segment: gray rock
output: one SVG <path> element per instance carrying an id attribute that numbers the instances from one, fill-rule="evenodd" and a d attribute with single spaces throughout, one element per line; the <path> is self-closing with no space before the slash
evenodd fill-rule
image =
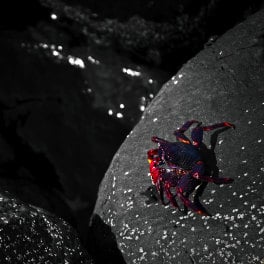
<path id="1" fill-rule="evenodd" d="M 263 197 L 264 157 L 263 153 L 264 133 L 264 69 L 262 44 L 264 21 L 264 9 L 226 33 L 211 46 L 202 51 L 185 65 L 171 80 L 164 85 L 160 92 L 145 111 L 142 119 L 127 138 L 116 154 L 101 185 L 94 213 L 110 226 L 119 247 L 127 263 L 257 263 L 263 261 L 264 233 L 263 220 L 264 208 Z M 162 206 L 159 202 L 149 204 L 145 194 L 152 181 L 148 175 L 147 150 L 156 146 L 149 139 L 154 135 L 174 141 L 173 131 L 189 119 L 201 120 L 205 125 L 223 121 L 228 121 L 237 125 L 236 130 L 227 130 L 217 135 L 217 142 L 214 150 L 220 176 L 231 177 L 236 180 L 230 185 L 220 185 L 208 184 L 200 200 L 213 216 L 211 217 L 200 216 L 190 212 L 185 216 L 171 206 Z M 214 132 L 207 132 L 203 142 L 209 147 Z"/>
<path id="2" fill-rule="evenodd" d="M 91 257 L 85 252 L 75 231 L 66 222 L 42 209 L 23 203 L 8 193 L 1 191 L 0 196 L 0 238 L 1 236 L 0 247 L 1 252 L 0 257 L 0 263 L 82 263 L 84 264 L 93 263 Z"/>

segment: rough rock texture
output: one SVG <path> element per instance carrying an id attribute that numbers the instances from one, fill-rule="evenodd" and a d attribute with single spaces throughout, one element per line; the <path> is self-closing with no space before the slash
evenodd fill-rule
<path id="1" fill-rule="evenodd" d="M 218 0 L 199 1 L 173 0 L 156 1 L 148 0 L 125 1 L 123 0 L 112 3 L 107 0 L 86 1 L 80 0 L 73 1 L 61 0 L 38 0 L 42 5 L 51 9 L 59 18 L 65 18 L 72 22 L 67 24 L 68 28 L 75 24 L 75 33 L 77 38 L 86 39 L 89 46 L 93 43 L 98 47 L 110 47 L 118 52 L 125 52 L 125 55 L 145 63 L 150 63 L 151 66 L 158 65 L 162 68 L 174 73 L 185 61 L 201 49 L 204 43 L 213 35 L 218 35 L 230 28 L 236 23 L 259 9 L 263 0 L 245 0 L 238 3 L 236 1 Z M 223 24 L 223 15 L 225 19 Z"/>
<path id="2" fill-rule="evenodd" d="M 113 160 L 100 187 L 99 196 L 94 213 L 101 218 L 104 223 L 109 225 L 116 238 L 117 243 L 127 263 L 257 263 L 263 261 L 264 233 L 263 220 L 264 208 L 263 197 L 264 157 L 263 153 L 264 133 L 264 76 L 263 47 L 264 9 L 218 39 L 212 46 L 208 47 L 187 63 L 162 89 L 146 110 L 141 120 L 120 148 Z M 217 143 L 211 151 L 215 156 L 220 175 L 236 179 L 233 184 L 227 186 L 208 184 L 200 200 L 214 217 L 202 217 L 191 212 L 184 215 L 170 206 L 163 207 L 159 202 L 152 203 L 146 198 L 151 181 L 148 175 L 148 167 L 146 155 L 147 150 L 155 146 L 149 139 L 153 135 L 170 140 L 174 140 L 173 131 L 189 119 L 197 119 L 206 124 L 224 121 L 235 123 L 238 129 L 207 133 L 203 139 L 209 149 L 215 139 Z"/>
<path id="3" fill-rule="evenodd" d="M 71 264 L 79 263 L 93 263 L 91 259 L 81 246 L 79 239 L 75 231 L 64 221 L 38 207 L 31 206 L 23 203 L 9 194 L 1 191 L 0 196 L 0 238 L 1 236 L 0 245 L 0 262 L 3 263 L 73 263 Z"/>

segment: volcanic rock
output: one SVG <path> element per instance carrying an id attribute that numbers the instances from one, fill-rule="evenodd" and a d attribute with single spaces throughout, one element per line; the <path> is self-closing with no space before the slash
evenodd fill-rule
<path id="1" fill-rule="evenodd" d="M 93 263 L 91 257 L 85 252 L 75 231 L 66 222 L 42 209 L 22 202 L 6 192 L 0 192 L 0 234 L 1 238 L 0 249 L 1 250 L 0 259 L 0 263 L 78 263 L 86 264 Z"/>
<path id="2" fill-rule="evenodd" d="M 142 119 L 130 134 L 116 154 L 101 185 L 94 214 L 110 227 L 124 258 L 127 263 L 256 263 L 263 261 L 264 234 L 263 219 L 264 210 L 263 197 L 264 157 L 263 153 L 264 133 L 264 75 L 263 48 L 264 9 L 226 33 L 192 59 L 168 82 L 164 86 L 145 111 Z M 229 185 L 220 185 L 208 184 L 199 200 L 213 216 L 201 216 L 189 211 L 187 216 L 169 205 L 165 207 L 155 200 L 155 193 L 150 191 L 151 179 L 148 174 L 147 150 L 158 147 L 151 142 L 151 136 L 155 135 L 170 141 L 176 140 L 172 132 L 190 119 L 200 120 L 205 125 L 226 121 L 236 124 L 236 129 L 216 132 L 205 132 L 204 142 L 214 158 L 221 177 L 232 177 L 235 181 Z"/>

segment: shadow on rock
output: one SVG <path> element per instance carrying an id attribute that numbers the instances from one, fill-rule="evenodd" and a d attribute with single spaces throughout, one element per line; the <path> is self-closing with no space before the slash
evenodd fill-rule
<path id="1" fill-rule="evenodd" d="M 91 227 L 90 232 L 89 241 L 87 241 L 87 247 L 90 253 L 93 257 L 96 263 L 112 264 L 124 264 L 126 263 L 119 249 L 118 250 L 117 242 L 115 236 L 111 231 L 111 227 L 105 224 L 102 220 L 99 215 L 95 214 L 92 218 L 91 223 Z"/>

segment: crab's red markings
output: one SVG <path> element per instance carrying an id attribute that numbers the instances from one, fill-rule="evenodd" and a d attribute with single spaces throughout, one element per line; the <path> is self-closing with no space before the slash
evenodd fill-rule
<path id="1" fill-rule="evenodd" d="M 149 168 L 153 183 L 156 184 L 161 174 L 162 175 L 164 173 L 163 168 L 159 168 L 159 164 L 161 160 L 158 155 L 158 149 L 152 149 L 148 151 L 148 156 Z"/>
<path id="2" fill-rule="evenodd" d="M 186 122 L 182 127 L 174 132 L 175 135 L 178 142 L 169 142 L 163 139 L 154 136 L 151 138 L 154 143 L 158 143 L 158 148 L 149 150 L 148 155 L 149 168 L 152 181 L 160 195 L 160 199 L 164 205 L 164 193 L 166 194 L 167 198 L 174 207 L 179 208 L 175 198 L 170 189 L 175 187 L 176 195 L 183 203 L 186 207 L 201 215 L 209 215 L 200 203 L 191 201 L 188 197 L 202 181 L 211 182 L 218 184 L 225 184 L 232 183 L 234 179 L 228 178 L 218 178 L 204 175 L 205 170 L 204 163 L 200 150 L 204 131 L 208 131 L 223 127 L 229 127 L 236 128 L 233 124 L 226 122 L 219 123 L 208 126 L 201 126 L 201 122 L 194 120 Z M 197 126 L 192 131 L 191 135 L 192 141 L 183 134 L 188 128 L 197 122 Z"/>

